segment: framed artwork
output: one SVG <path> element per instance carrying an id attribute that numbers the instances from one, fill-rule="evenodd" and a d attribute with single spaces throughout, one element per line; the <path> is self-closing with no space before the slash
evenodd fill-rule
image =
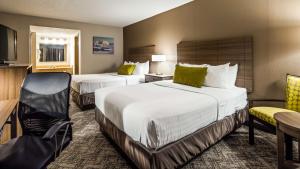
<path id="1" fill-rule="evenodd" d="M 98 37 L 94 36 L 93 39 L 93 54 L 114 54 L 114 38 L 108 37 Z"/>

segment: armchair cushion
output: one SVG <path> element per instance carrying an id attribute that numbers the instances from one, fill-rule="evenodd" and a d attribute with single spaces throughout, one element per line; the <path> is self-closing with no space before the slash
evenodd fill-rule
<path id="1" fill-rule="evenodd" d="M 254 107 L 249 110 L 249 113 L 257 118 L 266 122 L 274 126 L 276 126 L 276 120 L 274 118 L 274 114 L 278 112 L 296 112 L 291 110 L 281 108 L 271 107 Z"/>
<path id="2" fill-rule="evenodd" d="M 285 108 L 292 110 L 300 112 L 300 77 L 298 76 L 291 75 L 287 75 L 287 85 L 286 89 L 287 107 Z"/>

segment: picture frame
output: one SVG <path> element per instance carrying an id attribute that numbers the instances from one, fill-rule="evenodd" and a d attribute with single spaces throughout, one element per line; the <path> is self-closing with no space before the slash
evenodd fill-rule
<path id="1" fill-rule="evenodd" d="M 105 37 L 93 36 L 93 54 L 114 54 L 114 38 L 110 37 Z"/>

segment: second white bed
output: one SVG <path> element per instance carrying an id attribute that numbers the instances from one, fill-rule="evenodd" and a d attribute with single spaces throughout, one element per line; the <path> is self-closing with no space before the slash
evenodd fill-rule
<path id="1" fill-rule="evenodd" d="M 207 87 L 197 88 L 176 84 L 171 81 L 161 81 L 159 82 L 128 86 L 122 88 L 116 87 L 105 88 L 96 90 L 95 95 L 95 103 L 97 107 L 105 116 L 134 140 L 139 142 L 147 147 L 156 149 L 190 134 L 201 128 L 206 126 L 215 121 L 223 118 L 234 113 L 238 110 L 243 109 L 247 104 L 247 96 L 246 89 L 237 87 L 230 89 L 224 89 Z"/>
<path id="2" fill-rule="evenodd" d="M 72 76 L 72 80 L 71 85 L 73 90 L 77 91 L 79 94 L 94 93 L 96 89 L 108 87 L 119 86 L 123 86 L 137 84 L 144 83 L 145 79 L 145 75 L 119 75 L 116 73 L 104 73 L 100 74 L 94 74 L 74 75 Z"/>

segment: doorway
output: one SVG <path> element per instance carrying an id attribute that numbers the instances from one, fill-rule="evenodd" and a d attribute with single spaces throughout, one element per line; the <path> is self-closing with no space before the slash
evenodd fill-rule
<path id="1" fill-rule="evenodd" d="M 80 45 L 79 47 L 80 31 L 78 30 L 46 27 L 36 26 L 30 26 L 30 40 L 31 50 L 30 50 L 32 70 L 34 72 L 67 72 L 71 74 L 80 74 Z"/>

